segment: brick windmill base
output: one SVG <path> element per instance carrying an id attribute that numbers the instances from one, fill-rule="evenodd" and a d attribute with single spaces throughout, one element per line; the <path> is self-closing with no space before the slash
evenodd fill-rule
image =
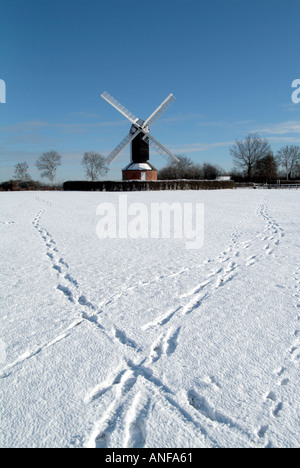
<path id="1" fill-rule="evenodd" d="M 145 163 L 134 163 L 132 162 L 122 170 L 122 179 L 125 180 L 135 180 L 150 181 L 157 180 L 157 171 L 149 162 Z"/>

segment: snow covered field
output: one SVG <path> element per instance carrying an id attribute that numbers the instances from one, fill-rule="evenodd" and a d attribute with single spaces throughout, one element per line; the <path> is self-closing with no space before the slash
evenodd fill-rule
<path id="1" fill-rule="evenodd" d="M 95 233 L 99 217 L 96 212 L 99 202 L 118 203 L 118 193 L 22 192 L 0 193 L 1 305 L 0 359 L 1 391 L 1 447 L 168 447 L 300 447 L 300 377 L 300 190 L 225 190 L 221 191 L 129 193 L 128 200 L 149 206 L 150 202 L 205 203 L 205 235 L 203 248 L 196 250 L 186 250 L 184 239 L 99 239 Z"/>

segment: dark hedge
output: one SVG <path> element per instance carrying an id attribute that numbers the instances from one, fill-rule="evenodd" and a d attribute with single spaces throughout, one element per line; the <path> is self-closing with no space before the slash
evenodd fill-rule
<path id="1" fill-rule="evenodd" d="M 232 181 L 204 180 L 161 180 L 157 181 L 66 181 L 63 185 L 63 190 L 68 191 L 103 191 L 114 192 L 125 191 L 148 191 L 171 190 L 205 190 L 228 189 L 235 188 L 235 183 Z"/>

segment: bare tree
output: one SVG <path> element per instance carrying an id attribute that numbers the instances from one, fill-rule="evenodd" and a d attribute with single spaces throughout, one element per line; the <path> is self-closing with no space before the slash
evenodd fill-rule
<path id="1" fill-rule="evenodd" d="M 224 173 L 224 170 L 218 166 L 213 165 L 208 163 L 204 163 L 203 166 L 203 175 L 204 179 L 210 180 L 214 180 L 215 179 L 223 173 Z"/>
<path id="2" fill-rule="evenodd" d="M 193 167 L 193 163 L 192 160 L 187 157 L 183 155 L 177 155 L 178 162 L 174 160 L 171 164 L 172 170 L 173 168 L 173 173 L 176 179 L 185 178 L 190 178 L 190 175 Z"/>
<path id="3" fill-rule="evenodd" d="M 92 152 L 85 152 L 81 163 L 85 168 L 85 172 L 87 177 L 94 181 L 98 179 L 100 175 L 103 175 L 106 171 L 107 173 L 108 168 L 105 163 L 105 157 L 98 153 Z"/>
<path id="4" fill-rule="evenodd" d="M 237 140 L 234 146 L 231 147 L 230 152 L 233 157 L 233 159 L 235 166 L 240 168 L 246 172 L 247 177 L 249 180 L 254 176 L 255 168 L 260 160 L 272 152 L 269 144 L 267 140 L 262 138 L 257 134 L 249 134 L 244 141 Z"/>
<path id="5" fill-rule="evenodd" d="M 176 179 L 190 179 L 194 178 L 192 175 L 198 171 L 198 167 L 196 168 L 192 160 L 187 157 L 183 155 L 176 155 L 179 161 L 173 161 L 169 164 L 160 170 L 158 176 L 159 179 L 169 180 Z"/>
<path id="6" fill-rule="evenodd" d="M 56 173 L 57 167 L 61 165 L 61 156 L 55 151 L 51 150 L 51 151 L 43 153 L 40 157 L 36 162 L 35 164 L 39 171 L 41 171 L 41 176 L 43 177 L 47 177 L 50 181 L 53 184 Z"/>
<path id="7" fill-rule="evenodd" d="M 300 179 L 300 161 L 296 164 L 294 172 L 294 176 L 296 179 Z"/>
<path id="8" fill-rule="evenodd" d="M 221 167 L 206 163 L 204 163 L 202 167 L 199 163 L 194 163 L 191 159 L 185 156 L 181 155 L 176 155 L 179 161 L 180 162 L 173 162 L 168 165 L 160 170 L 158 174 L 158 178 L 162 180 L 183 179 L 192 179 L 199 180 L 204 179 L 216 179 L 217 176 L 225 172 Z"/>
<path id="9" fill-rule="evenodd" d="M 15 173 L 14 178 L 22 182 L 26 182 L 30 180 L 31 180 L 31 178 L 27 171 L 28 171 L 28 166 L 27 162 L 23 162 L 15 165 Z"/>
<path id="10" fill-rule="evenodd" d="M 300 147 L 295 145 L 287 145 L 281 148 L 277 153 L 276 158 L 278 165 L 284 167 L 286 175 L 286 179 L 293 178 L 297 169 L 297 168 L 300 163 Z"/>
<path id="11" fill-rule="evenodd" d="M 275 159 L 272 153 L 270 153 L 259 161 L 256 165 L 255 176 L 255 181 L 267 183 L 271 183 L 272 181 L 276 181 L 278 176 L 277 169 L 277 164 Z"/>

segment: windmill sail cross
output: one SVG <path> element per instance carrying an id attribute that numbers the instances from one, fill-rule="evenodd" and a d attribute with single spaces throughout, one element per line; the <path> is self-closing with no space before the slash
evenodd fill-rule
<path id="1" fill-rule="evenodd" d="M 150 133 L 149 127 L 153 125 L 158 119 L 170 106 L 175 100 L 174 94 L 170 94 L 147 119 L 146 121 L 138 118 L 126 108 L 118 101 L 105 91 L 100 96 L 129 120 L 132 124 L 128 134 L 106 158 L 106 162 L 110 164 L 114 161 L 129 143 L 131 143 L 131 162 L 123 171 L 123 179 L 153 180 L 157 180 L 157 170 L 148 162 L 149 158 L 149 146 L 153 147 L 158 153 L 167 158 L 169 162 L 178 162 L 178 158 L 172 154 L 169 150 L 156 140 Z"/>

